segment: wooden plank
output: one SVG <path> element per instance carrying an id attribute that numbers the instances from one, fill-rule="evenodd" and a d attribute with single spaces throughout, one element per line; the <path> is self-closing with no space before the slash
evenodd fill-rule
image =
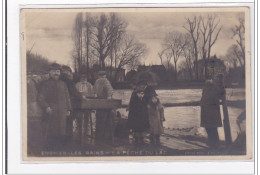
<path id="1" fill-rule="evenodd" d="M 161 104 L 165 107 L 178 107 L 185 106 L 183 107 L 187 106 L 185 107 L 190 106 L 200 106 L 200 101 L 192 101 L 190 102 L 171 103 L 163 103 Z M 245 101 L 243 100 L 239 100 L 237 101 L 227 101 L 227 105 L 228 104 L 227 106 L 244 106 L 245 105 Z M 125 108 L 129 105 L 124 104 L 120 106 L 122 107 L 120 108 Z M 221 106 L 221 103 L 220 104 Z"/>
<path id="2" fill-rule="evenodd" d="M 173 138 L 162 136 L 161 139 L 161 144 L 164 146 L 168 147 L 172 149 L 185 150 L 189 150 L 200 149 L 203 147 L 198 146 L 193 144 L 187 143 L 183 140 L 177 139 L 178 138 Z"/>
<path id="3" fill-rule="evenodd" d="M 121 108 L 122 100 L 114 99 L 96 99 L 92 98 L 94 99 L 83 99 L 81 102 L 81 109 L 87 109 L 91 110 L 102 109 L 114 109 Z"/>

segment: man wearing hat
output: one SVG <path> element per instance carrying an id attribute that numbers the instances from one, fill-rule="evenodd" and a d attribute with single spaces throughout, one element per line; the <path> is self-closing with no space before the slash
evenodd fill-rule
<path id="1" fill-rule="evenodd" d="M 73 134 L 73 120 L 75 120 L 77 113 L 76 114 L 76 109 L 80 104 L 80 102 L 82 98 L 81 94 L 78 91 L 76 87 L 76 85 L 73 79 L 73 75 L 72 70 L 69 66 L 63 65 L 61 68 L 61 74 L 60 79 L 65 82 L 66 86 L 67 85 L 70 97 L 71 104 L 72 108 L 70 117 L 67 118 L 67 133 L 70 138 L 72 138 Z"/>
<path id="2" fill-rule="evenodd" d="M 55 63 L 50 66 L 49 73 L 50 79 L 42 83 L 40 89 L 39 93 L 38 98 L 39 103 L 44 112 L 44 115 L 47 127 L 46 129 L 47 143 L 48 149 L 54 150 L 52 149 L 59 150 L 66 143 L 67 135 L 66 129 L 67 119 L 70 114 L 71 109 L 71 105 L 70 98 L 67 86 L 64 82 L 60 80 L 60 66 Z"/>
<path id="3" fill-rule="evenodd" d="M 218 147 L 219 141 L 219 137 L 217 128 L 222 126 L 221 116 L 220 109 L 220 104 L 221 94 L 219 90 L 214 83 L 213 80 L 207 80 L 206 83 L 205 87 L 203 89 L 202 96 L 200 104 L 201 104 L 201 127 L 204 127 L 207 133 L 208 137 L 208 146 L 210 147 L 214 147 L 214 148 Z"/>
<path id="4" fill-rule="evenodd" d="M 106 118 L 108 112 L 112 112 L 111 111 L 97 110 L 96 115 L 96 140 L 98 143 L 106 141 L 110 136 L 106 135 L 110 133 L 112 132 L 109 132 L 109 131 L 114 128 L 109 128 L 109 122 Z M 98 78 L 95 83 L 94 86 L 94 91 L 98 99 L 99 98 L 104 99 L 108 99 L 112 98 L 113 90 L 113 89 L 109 81 L 106 77 L 106 72 L 104 71 L 99 71 L 98 74 Z M 108 115 L 111 117 L 108 119 L 113 121 L 112 115 Z"/>

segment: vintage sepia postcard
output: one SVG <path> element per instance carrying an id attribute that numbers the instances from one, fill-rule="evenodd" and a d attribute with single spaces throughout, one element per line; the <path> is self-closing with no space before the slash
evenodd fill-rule
<path id="1" fill-rule="evenodd" d="M 249 8 L 245 7 L 207 7 L 203 8 L 98 8 L 66 9 L 24 8 L 20 10 L 22 99 L 22 139 L 23 161 L 87 161 L 126 160 L 137 161 L 208 160 L 251 160 L 253 153 L 253 126 L 251 86 L 251 73 L 250 25 Z"/>

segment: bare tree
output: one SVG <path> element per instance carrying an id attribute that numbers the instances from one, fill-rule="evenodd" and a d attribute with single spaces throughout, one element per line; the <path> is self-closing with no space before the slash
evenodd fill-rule
<path id="1" fill-rule="evenodd" d="M 161 65 L 163 65 L 163 56 L 166 50 L 165 49 L 159 52 L 158 53 L 159 59 L 160 57 Z"/>
<path id="2" fill-rule="evenodd" d="M 231 45 L 227 51 L 227 52 L 225 57 L 227 62 L 232 64 L 234 66 L 232 67 L 237 67 L 237 62 L 239 63 L 240 67 L 243 67 L 245 63 L 245 60 L 243 58 L 243 54 L 238 45 L 236 44 L 232 44 L 234 45 Z"/>
<path id="3" fill-rule="evenodd" d="M 115 54 L 116 62 L 116 69 L 115 78 L 117 74 L 117 71 L 124 67 L 126 67 L 129 69 L 135 69 L 140 63 L 140 59 L 147 53 L 147 49 L 145 45 L 136 40 L 132 35 L 128 35 L 126 34 L 122 36 L 121 37 L 120 42 L 118 43 Z"/>
<path id="4" fill-rule="evenodd" d="M 216 42 L 218 38 L 220 32 L 222 28 L 222 26 L 219 27 L 220 20 L 219 18 L 217 22 L 216 20 L 216 16 L 208 16 L 208 18 L 209 24 L 208 22 L 209 28 L 209 35 L 208 50 L 208 54 L 207 58 L 209 59 L 211 55 L 211 49 L 212 47 Z"/>
<path id="5" fill-rule="evenodd" d="M 177 80 L 177 63 L 179 59 L 183 52 L 183 50 L 186 44 L 186 42 L 185 38 L 183 34 L 179 32 L 173 32 L 166 35 L 165 42 L 164 40 L 166 48 L 170 50 L 172 53 L 173 61 L 174 61 L 175 77 L 176 75 L 175 79 Z"/>
<path id="6" fill-rule="evenodd" d="M 173 54 L 172 56 L 172 52 L 168 52 L 165 54 L 166 56 L 167 69 L 169 72 L 170 69 L 170 65 Z"/>
<path id="7" fill-rule="evenodd" d="M 242 54 L 242 58 L 244 63 L 245 61 L 245 27 L 244 22 L 245 22 L 243 17 L 239 17 L 239 25 L 237 25 L 232 29 L 233 33 L 233 36 L 238 38 L 236 40 L 236 41 L 239 47 Z"/>
<path id="8" fill-rule="evenodd" d="M 91 45 L 95 51 L 92 53 L 94 54 L 99 58 L 99 62 L 101 69 L 105 69 L 105 60 L 109 55 L 113 46 L 116 41 L 118 37 L 118 33 L 124 32 L 126 27 L 126 23 L 121 19 L 116 16 L 115 14 L 111 14 L 108 16 L 104 14 L 101 14 L 98 20 L 95 21 L 93 36 L 93 41 Z"/>
<path id="9" fill-rule="evenodd" d="M 194 50 L 195 62 L 195 70 L 196 80 L 198 80 L 198 57 L 199 53 L 198 48 L 198 42 L 200 34 L 200 25 L 201 21 L 199 17 L 195 16 L 194 16 L 193 20 L 192 20 L 188 18 L 186 19 L 188 26 L 189 27 L 185 26 L 184 27 L 189 33 L 192 39 L 193 43 Z"/>
<path id="10" fill-rule="evenodd" d="M 74 52 L 73 56 L 74 62 L 74 67 L 76 72 L 81 69 L 82 63 L 83 61 L 82 56 L 83 52 L 82 43 L 83 37 L 82 33 L 83 29 L 83 18 L 82 13 L 79 13 L 76 17 L 74 26 L 72 36 L 73 41 L 74 39 Z"/>
<path id="11" fill-rule="evenodd" d="M 190 35 L 185 35 L 187 43 L 184 47 L 183 52 L 185 59 L 185 61 L 183 67 L 189 71 L 189 75 L 191 80 L 193 79 L 193 69 L 195 53 L 194 52 L 194 46 L 192 42 L 192 39 Z"/>
<path id="12" fill-rule="evenodd" d="M 88 12 L 87 14 L 86 12 L 86 19 L 84 24 L 85 26 L 84 36 L 85 40 L 85 51 L 86 51 L 85 55 L 85 59 L 84 63 L 86 64 L 86 69 L 88 70 L 86 70 L 88 73 L 90 66 L 91 50 L 91 49 L 90 45 L 92 37 L 93 31 L 93 23 L 94 23 L 93 19 Z"/>
<path id="13" fill-rule="evenodd" d="M 202 35 L 202 57 L 204 61 L 204 65 L 205 77 L 206 79 L 208 76 L 208 61 L 207 61 L 210 57 L 211 50 L 212 46 L 216 43 L 217 40 L 222 27 L 220 27 L 218 28 L 220 21 L 219 19 L 216 23 L 216 16 L 208 15 L 207 18 L 203 17 L 201 17 L 201 20 L 202 26 L 200 29 L 200 31 Z"/>

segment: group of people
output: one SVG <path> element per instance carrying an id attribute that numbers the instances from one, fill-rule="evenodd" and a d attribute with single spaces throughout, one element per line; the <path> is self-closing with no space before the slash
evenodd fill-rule
<path id="1" fill-rule="evenodd" d="M 157 94 L 153 87 L 145 81 L 139 81 L 137 85 L 132 94 L 131 97 L 128 109 L 129 110 L 128 121 L 128 126 L 132 131 L 134 135 L 135 144 L 139 145 L 144 143 L 144 133 L 150 132 L 150 139 L 151 143 L 156 145 L 160 145 L 160 136 L 163 132 L 163 121 L 165 121 L 164 114 L 164 110 L 161 104 Z M 219 142 L 218 127 L 222 127 L 221 114 L 220 109 L 220 105 L 222 100 L 225 95 L 225 90 L 223 84 L 223 75 L 219 74 L 215 79 L 206 80 L 205 86 L 202 91 L 202 95 L 200 103 L 201 109 L 201 122 L 200 126 L 205 128 L 208 138 L 207 143 L 209 147 L 214 148 L 218 148 Z"/>
<path id="2" fill-rule="evenodd" d="M 160 102 L 157 94 L 153 87 L 149 83 L 144 80 L 140 80 L 137 84 L 131 96 L 128 109 L 129 111 L 127 124 L 129 129 L 133 132 L 135 144 L 138 145 L 144 145 L 144 134 L 149 131 L 150 135 L 150 140 L 151 144 L 159 146 L 160 144 L 160 136 L 163 132 L 163 121 L 165 121 L 164 115 L 164 111 L 163 107 Z"/>
<path id="3" fill-rule="evenodd" d="M 41 145 L 47 145 L 47 147 L 59 149 L 71 141 L 73 134 L 73 123 L 76 121 L 78 127 L 82 127 L 81 118 L 78 118 L 78 113 L 81 100 L 87 98 L 95 98 L 108 99 L 112 98 L 113 93 L 113 89 L 109 81 L 106 77 L 106 71 L 98 71 L 98 78 L 93 85 L 88 82 L 87 75 L 83 73 L 80 77 L 80 81 L 75 82 L 71 68 L 67 66 L 61 66 L 55 63 L 51 65 L 48 73 L 40 76 L 28 75 L 27 80 L 27 90 L 28 142 L 28 147 L 30 150 L 39 149 Z M 139 80 L 136 85 L 132 93 L 127 111 L 129 110 L 127 122 L 128 129 L 133 133 L 135 144 L 140 145 L 144 144 L 144 139 L 145 133 L 149 132 L 151 145 L 160 145 L 160 136 L 163 132 L 163 123 L 165 120 L 164 113 L 164 109 L 153 86 L 145 80 Z M 219 139 L 217 128 L 222 126 L 220 111 L 220 100 L 223 95 L 223 88 L 219 88 L 213 81 L 207 81 L 202 93 L 201 104 L 201 126 L 205 127 L 208 137 L 210 146 L 218 145 Z M 111 133 L 106 131 L 107 127 L 105 116 L 107 111 L 96 110 L 96 131 L 95 133 L 96 143 L 104 141 L 106 134 Z M 90 115 L 90 113 L 85 113 L 85 115 Z"/>
<path id="4" fill-rule="evenodd" d="M 71 141 L 73 133 L 73 124 L 76 121 L 78 127 L 81 127 L 81 118 L 78 118 L 78 110 L 82 99 L 87 98 L 93 98 L 93 97 L 105 99 L 111 98 L 113 93 L 113 89 L 109 81 L 106 77 L 106 71 L 98 71 L 98 78 L 93 87 L 87 80 L 87 74 L 81 74 L 79 82 L 75 82 L 71 68 L 67 66 L 61 66 L 55 63 L 50 66 L 48 74 L 40 76 L 29 75 L 27 79 L 27 96 L 28 132 L 28 148 L 31 150 L 39 149 L 40 145 L 45 145 L 46 148 L 51 149 L 59 149 Z M 103 124 L 99 123 L 104 121 L 97 119 L 104 117 L 97 114 L 96 116 L 97 120 L 96 129 L 96 133 L 103 132 Z"/>

